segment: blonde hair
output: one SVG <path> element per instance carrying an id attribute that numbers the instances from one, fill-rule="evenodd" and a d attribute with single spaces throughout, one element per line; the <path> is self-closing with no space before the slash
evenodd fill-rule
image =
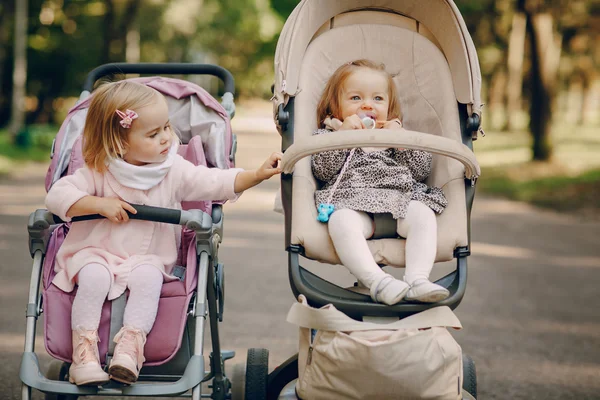
<path id="1" fill-rule="evenodd" d="M 153 89 L 142 84 L 124 80 L 120 81 L 101 84 L 93 93 L 85 123 L 83 134 L 83 155 L 85 163 L 89 168 L 102 172 L 106 171 L 106 166 L 108 159 L 122 156 L 127 145 L 128 134 L 131 128 L 123 128 L 120 124 L 121 118 L 117 115 L 116 110 L 125 112 L 128 108 L 134 111 L 151 104 L 159 93 Z M 132 126 L 136 123 L 134 119 Z"/>
<path id="2" fill-rule="evenodd" d="M 388 120 L 396 118 L 402 119 L 400 107 L 397 94 L 396 86 L 391 75 L 385 70 L 385 65 L 376 63 L 365 59 L 360 59 L 342 65 L 335 71 L 329 80 L 322 94 L 317 107 L 317 127 L 324 128 L 323 121 L 328 117 L 334 117 L 339 119 L 341 115 L 340 102 L 341 92 L 344 84 L 349 77 L 360 68 L 368 68 L 380 72 L 385 75 L 387 79 L 389 100 L 388 116 Z"/>

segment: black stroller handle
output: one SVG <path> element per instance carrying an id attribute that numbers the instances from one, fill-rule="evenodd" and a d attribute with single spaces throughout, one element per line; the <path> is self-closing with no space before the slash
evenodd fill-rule
<path id="1" fill-rule="evenodd" d="M 130 219 L 173 224 L 178 225 L 182 225 L 194 230 L 203 229 L 203 230 L 210 229 L 213 223 L 218 224 L 222 218 L 222 206 L 215 204 L 212 209 L 212 216 L 200 210 L 187 210 L 173 209 L 142 205 L 134 204 L 130 204 L 137 210 L 137 214 L 127 213 Z M 72 222 L 86 221 L 105 218 L 105 217 L 99 214 L 90 214 L 81 216 L 73 217 Z M 52 221 L 56 224 L 65 222 L 58 216 L 51 214 Z M 47 220 L 46 216 L 42 215 L 37 218 L 39 218 Z M 50 214 L 47 210 L 42 210 L 47 213 Z"/>
<path id="2" fill-rule="evenodd" d="M 181 210 L 156 207 L 150 206 L 131 204 L 133 208 L 135 208 L 137 212 L 136 214 L 126 211 L 130 219 L 143 220 L 174 224 L 179 224 L 181 219 Z M 99 214 L 91 214 L 89 215 L 78 216 L 72 218 L 72 222 L 85 221 L 106 218 Z M 59 217 L 55 216 L 54 217 L 55 222 L 59 223 L 63 222 Z"/>
<path id="3" fill-rule="evenodd" d="M 234 76 L 226 69 L 217 65 L 207 64 L 179 63 L 111 63 L 104 64 L 95 68 L 88 74 L 82 90 L 91 92 L 95 82 L 100 78 L 114 73 L 159 74 L 183 74 L 206 75 L 212 75 L 221 79 L 224 83 L 224 91 L 235 94 Z"/>

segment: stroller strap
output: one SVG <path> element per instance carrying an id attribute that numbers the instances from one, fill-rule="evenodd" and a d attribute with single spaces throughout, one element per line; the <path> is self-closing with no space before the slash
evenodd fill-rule
<path id="1" fill-rule="evenodd" d="M 338 310 L 330 304 L 318 309 L 307 306 L 305 297 L 302 295 L 298 297 L 300 301 L 293 304 L 287 316 L 287 321 L 300 327 L 330 331 L 345 331 L 391 330 L 406 329 L 420 329 L 434 327 L 449 327 L 461 330 L 462 326 L 456 315 L 446 306 L 435 307 L 394 322 L 385 324 L 359 321 L 353 319 Z"/>

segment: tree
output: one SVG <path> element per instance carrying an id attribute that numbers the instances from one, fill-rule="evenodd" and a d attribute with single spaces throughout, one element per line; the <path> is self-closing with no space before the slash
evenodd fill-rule
<path id="1" fill-rule="evenodd" d="M 518 0 L 517 9 L 525 14 L 527 23 L 527 33 L 530 50 L 530 58 L 531 64 L 529 77 L 531 90 L 530 109 L 530 130 L 533 139 L 532 150 L 532 159 L 538 161 L 548 161 L 552 156 L 552 147 L 550 137 L 550 130 L 553 107 L 556 95 L 558 72 L 561 50 L 562 37 L 557 31 L 553 16 L 542 2 L 538 0 Z"/>
<path id="2" fill-rule="evenodd" d="M 104 0 L 105 11 L 104 18 L 104 45 L 102 51 L 102 57 L 103 63 L 114 62 L 124 62 L 126 58 L 126 39 L 129 32 L 133 28 L 133 24 L 139 11 L 141 0 L 128 0 L 122 1 L 108 0 Z"/>
<path id="3" fill-rule="evenodd" d="M 10 113 L 10 99 L 12 95 L 12 76 L 8 64 L 10 60 L 12 64 L 12 50 L 11 37 L 12 24 L 14 17 L 13 2 L 0 3 L 0 126 L 4 125 L 4 121 L 8 120 Z"/>
<path id="4" fill-rule="evenodd" d="M 13 84 L 11 122 L 9 130 L 13 138 L 22 130 L 25 120 L 25 95 L 27 76 L 27 43 L 28 9 L 28 0 L 15 0 L 16 4 L 15 10 L 14 39 L 14 55 Z"/>

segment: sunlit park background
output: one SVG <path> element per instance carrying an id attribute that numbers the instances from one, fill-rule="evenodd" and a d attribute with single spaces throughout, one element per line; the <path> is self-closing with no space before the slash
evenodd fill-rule
<path id="1" fill-rule="evenodd" d="M 0 174 L 8 174 L 24 162 L 47 162 L 53 138 L 68 110 L 76 101 L 87 73 L 100 64 L 111 62 L 168 62 L 217 63 L 234 74 L 240 115 L 250 109 L 268 116 L 270 111 L 268 102 L 273 75 L 273 57 L 279 33 L 297 0 L 3 0 L 0 4 Z M 475 150 L 483 169 L 479 190 L 581 215 L 600 215 L 600 1 L 593 0 L 456 0 L 475 42 L 482 68 L 484 109 L 483 125 L 486 135 L 475 142 Z M 215 79 L 198 81 L 216 95 L 221 90 Z"/>

